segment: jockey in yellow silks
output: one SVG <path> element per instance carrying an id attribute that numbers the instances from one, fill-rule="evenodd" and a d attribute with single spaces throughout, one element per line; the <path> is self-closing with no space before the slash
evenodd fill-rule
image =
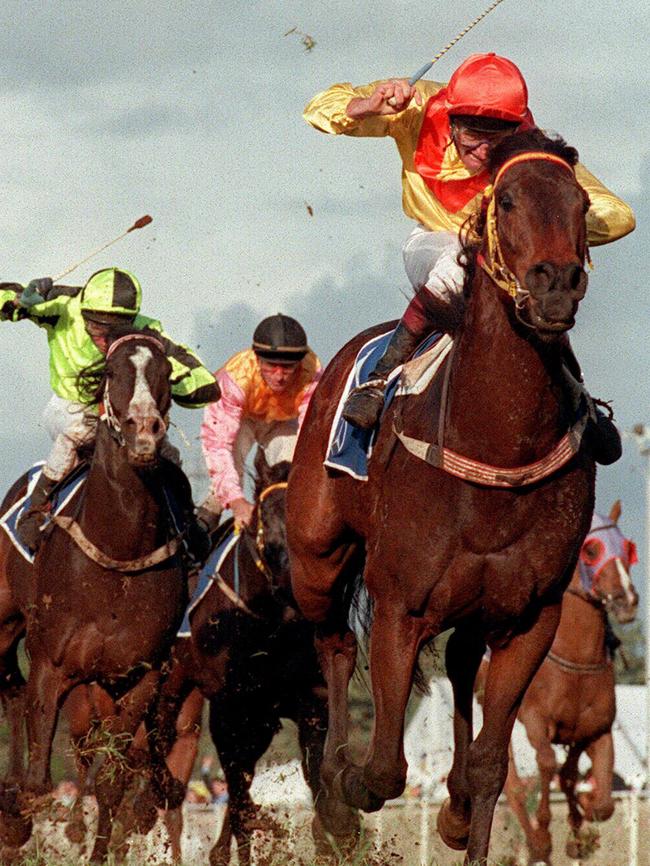
<path id="1" fill-rule="evenodd" d="M 308 346 L 305 331 L 295 319 L 278 313 L 263 320 L 254 331 L 252 347 L 236 354 L 215 374 L 222 394 L 220 402 L 206 407 L 201 432 L 201 440 L 210 478 L 211 492 L 200 511 L 200 516 L 210 526 L 224 509 L 230 508 L 238 526 L 250 525 L 254 506 L 245 496 L 243 490 L 244 463 L 255 442 L 266 450 L 273 442 L 278 449 L 278 458 L 291 460 L 296 438 L 312 394 L 320 375 L 320 360 Z"/>
<path id="2" fill-rule="evenodd" d="M 457 259 L 460 251 L 459 228 L 478 208 L 489 179 L 486 167 L 490 148 L 515 131 L 536 127 L 528 105 L 527 85 L 519 69 L 509 60 L 491 53 L 472 55 L 455 70 L 447 85 L 422 80 L 413 85 L 401 78 L 355 87 L 348 83 L 336 84 L 313 98 L 303 113 L 308 123 L 324 133 L 363 137 L 393 137 L 402 161 L 402 198 L 404 213 L 418 223 L 402 246 L 406 273 L 416 292 L 372 375 L 370 386 L 351 391 L 342 414 L 352 424 L 365 429 L 375 426 L 382 408 L 386 380 L 391 371 L 406 360 L 425 336 L 437 327 L 427 312 L 427 292 L 449 306 L 462 305 L 463 270 Z M 578 163 L 575 170 L 577 179 L 589 196 L 591 204 L 586 219 L 589 245 L 610 243 L 632 231 L 636 225 L 631 209 Z M 594 454 L 599 462 L 612 462 L 620 452 L 620 439 L 614 426 L 599 413 L 598 429 L 613 445 Z"/>
<path id="3" fill-rule="evenodd" d="M 54 392 L 44 411 L 44 424 L 55 441 L 31 496 L 31 508 L 18 524 L 21 540 L 33 551 L 39 544 L 41 527 L 45 520 L 49 496 L 55 485 L 78 463 L 78 448 L 94 441 L 98 418 L 98 406 L 90 403 L 82 392 L 80 374 L 85 369 L 101 366 L 108 347 L 107 339 L 110 329 L 120 324 L 138 329 L 151 329 L 160 340 L 171 364 L 170 385 L 173 400 L 181 406 L 199 408 L 219 398 L 219 390 L 213 375 L 190 349 L 173 341 L 163 330 L 159 321 L 140 314 L 142 291 L 138 279 L 126 270 L 113 267 L 100 270 L 91 276 L 83 287 L 53 285 L 50 278 L 34 280 L 25 288 L 15 283 L 0 283 L 0 319 L 12 321 L 30 320 L 46 331 L 50 354 L 50 384 Z M 177 450 L 165 438 L 164 455 L 179 463 Z"/>

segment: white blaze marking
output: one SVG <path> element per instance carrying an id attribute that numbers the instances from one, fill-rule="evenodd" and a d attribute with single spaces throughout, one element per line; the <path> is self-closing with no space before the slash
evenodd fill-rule
<path id="1" fill-rule="evenodd" d="M 615 562 L 621 583 L 626 595 L 629 604 L 634 604 L 634 596 L 631 590 L 631 579 L 620 558 L 616 557 Z"/>
<path id="2" fill-rule="evenodd" d="M 130 417 L 140 417 L 160 414 L 150 390 L 145 373 L 147 365 L 153 357 L 151 350 L 144 346 L 139 346 L 130 358 L 136 371 L 133 393 L 127 412 Z"/>

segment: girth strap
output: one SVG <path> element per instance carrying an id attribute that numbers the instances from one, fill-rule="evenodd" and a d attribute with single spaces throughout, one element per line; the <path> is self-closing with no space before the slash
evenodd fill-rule
<path id="1" fill-rule="evenodd" d="M 88 558 L 105 569 L 129 573 L 144 571 L 167 560 L 177 553 L 182 543 L 182 535 L 178 535 L 146 556 L 130 560 L 116 560 L 106 555 L 87 538 L 79 525 L 72 517 L 57 515 L 52 518 L 52 522 L 66 532 Z"/>

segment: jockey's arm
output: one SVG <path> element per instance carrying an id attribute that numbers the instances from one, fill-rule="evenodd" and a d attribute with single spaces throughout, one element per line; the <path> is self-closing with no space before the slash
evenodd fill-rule
<path id="1" fill-rule="evenodd" d="M 206 368 L 196 354 L 186 346 L 171 339 L 162 329 L 159 322 L 152 320 L 146 320 L 145 325 L 158 332 L 172 367 L 172 373 L 170 379 L 172 397 L 175 403 L 185 408 L 202 408 L 211 403 L 218 400 L 220 396 L 220 390 L 213 373 Z M 138 316 L 135 323 L 140 325 L 146 317 Z"/>
<path id="2" fill-rule="evenodd" d="M 578 181 L 588 194 L 590 201 L 590 207 L 586 216 L 588 243 L 592 246 L 602 245 L 617 240 L 634 230 L 636 224 L 633 211 L 627 204 L 610 191 L 579 162 L 576 166 L 576 177 Z"/>
<path id="3" fill-rule="evenodd" d="M 231 502 L 244 497 L 241 481 L 235 463 L 234 448 L 244 415 L 245 396 L 243 391 L 225 371 L 221 370 L 215 374 L 221 390 L 221 400 L 206 407 L 200 433 L 202 447 L 214 495 L 224 508 L 229 506 Z"/>
<path id="4" fill-rule="evenodd" d="M 42 302 L 34 304 L 28 307 L 20 304 L 19 298 L 25 287 L 17 283 L 0 283 L 0 319 L 15 321 L 20 321 L 28 319 L 43 327 L 50 328 L 57 320 L 72 297 L 79 293 L 82 287 L 56 286 L 52 288 Z"/>
<path id="5" fill-rule="evenodd" d="M 393 136 L 398 128 L 408 125 L 422 110 L 422 104 L 426 98 L 436 92 L 442 86 L 431 82 L 418 82 L 417 87 L 412 89 L 416 97 L 402 110 L 394 110 L 386 114 L 375 114 L 359 117 L 351 117 L 347 112 L 348 106 L 355 100 L 368 100 L 380 88 L 391 85 L 389 81 L 377 81 L 370 84 L 354 87 L 349 83 L 335 84 L 315 96 L 306 107 L 303 114 L 304 119 L 317 130 L 330 134 L 369 137 Z"/>

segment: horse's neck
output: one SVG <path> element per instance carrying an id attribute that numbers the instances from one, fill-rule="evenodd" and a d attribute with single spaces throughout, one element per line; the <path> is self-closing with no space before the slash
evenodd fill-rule
<path id="1" fill-rule="evenodd" d="M 483 273 L 478 272 L 452 361 L 445 444 L 450 448 L 473 458 L 497 465 L 520 465 L 535 461 L 549 452 L 564 432 L 561 421 L 561 398 L 559 386 L 553 379 L 549 370 L 555 348 L 549 348 L 543 357 L 541 351 L 523 334 L 514 329 L 497 290 Z"/>
<path id="2" fill-rule="evenodd" d="M 99 424 L 94 454 L 85 487 L 83 502 L 78 519 L 79 524 L 89 539 L 106 553 L 118 559 L 132 558 L 149 552 L 161 542 L 160 515 L 161 505 L 152 488 L 144 483 L 143 479 L 128 462 L 125 450 L 113 439 L 105 426 Z M 150 484 L 154 479 L 153 474 L 149 480 Z"/>
<path id="3" fill-rule="evenodd" d="M 602 608 L 593 604 L 585 597 L 577 569 L 576 568 L 569 589 L 563 598 L 560 623 L 558 627 L 551 651 L 565 660 L 580 664 L 588 664 L 603 663 L 606 657 L 605 636 L 605 614 Z"/>

